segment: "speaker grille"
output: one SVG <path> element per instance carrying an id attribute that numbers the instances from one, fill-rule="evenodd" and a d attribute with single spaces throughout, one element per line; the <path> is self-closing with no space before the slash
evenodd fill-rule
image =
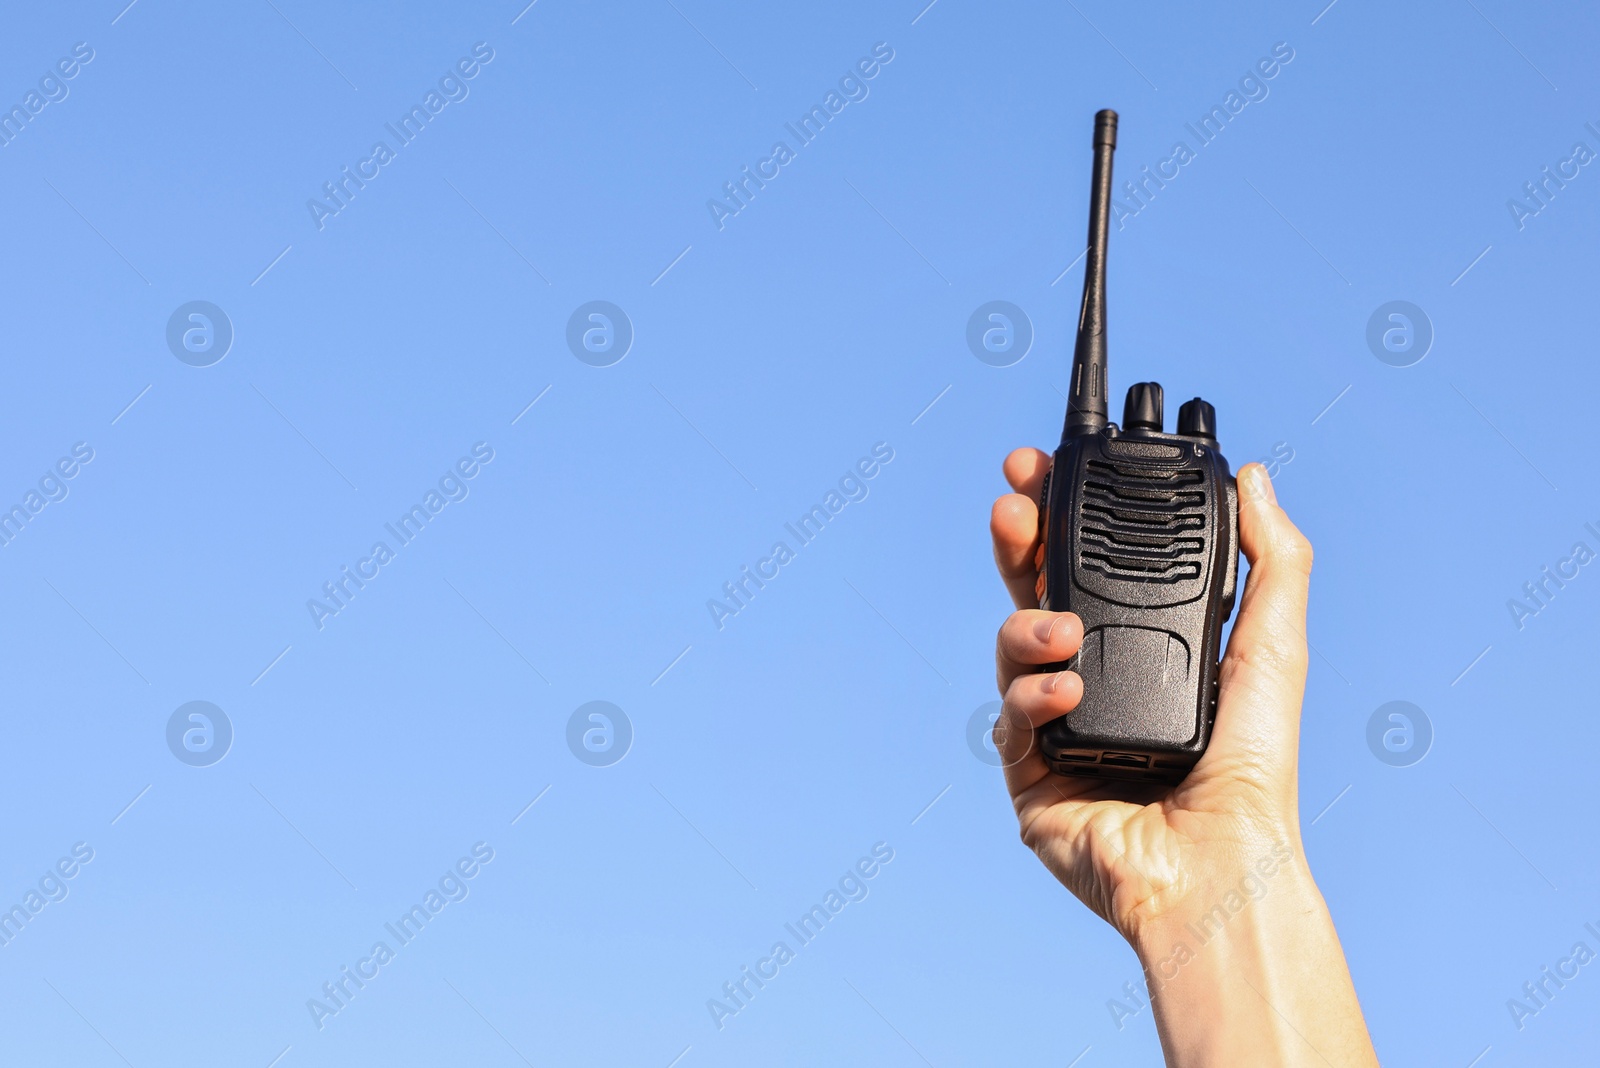
<path id="1" fill-rule="evenodd" d="M 1079 567 L 1114 579 L 1139 583 L 1168 584 L 1200 578 L 1206 554 L 1206 492 L 1203 473 L 1193 469 L 1165 470 L 1088 460 L 1084 490 L 1079 543 Z"/>

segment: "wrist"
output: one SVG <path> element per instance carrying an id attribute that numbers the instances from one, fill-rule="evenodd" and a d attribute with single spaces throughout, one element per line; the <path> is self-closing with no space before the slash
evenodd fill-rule
<path id="1" fill-rule="evenodd" d="M 1250 863 L 1202 880 L 1178 905 L 1143 925 L 1134 944 L 1142 964 L 1169 1066 L 1273 1065 L 1277 1068 L 1372 1066 L 1376 1063 L 1327 907 L 1299 850 L 1299 841 L 1275 842 Z"/>
<path id="2" fill-rule="evenodd" d="M 1197 872 L 1181 899 L 1144 920 L 1129 936 L 1133 947 L 1155 982 L 1169 980 L 1207 946 L 1237 944 L 1242 947 L 1266 935 L 1274 923 L 1282 923 L 1284 911 L 1295 913 L 1312 902 L 1321 908 L 1321 898 L 1302 855 L 1299 840 L 1281 834 L 1226 866 Z"/>

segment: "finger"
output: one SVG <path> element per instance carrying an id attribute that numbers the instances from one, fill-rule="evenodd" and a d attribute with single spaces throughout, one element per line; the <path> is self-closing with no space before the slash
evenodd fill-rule
<path id="1" fill-rule="evenodd" d="M 1005 693 L 1004 707 L 1012 712 L 1013 724 L 1020 723 L 1030 728 L 1037 728 L 1074 710 L 1080 702 L 1083 694 L 1083 680 L 1074 672 L 1067 669 L 1049 673 L 1021 675 L 1012 681 Z"/>
<path id="2" fill-rule="evenodd" d="M 1004 475 L 1014 491 L 1038 501 L 1045 476 L 1050 469 L 1052 460 L 1049 454 L 1034 448 L 1019 448 L 1008 455 L 1003 465 Z"/>
<path id="3" fill-rule="evenodd" d="M 997 568 L 1016 607 L 1035 607 L 1039 601 L 1036 585 L 1039 524 L 1038 503 L 1044 477 L 1050 466 L 1050 457 L 1038 449 L 1024 448 L 1013 451 L 1003 463 L 1003 474 L 1016 492 L 1003 496 L 996 501 L 991 515 L 991 531 Z"/>
<path id="4" fill-rule="evenodd" d="M 1020 608 L 1037 606 L 1039 602 L 1037 590 L 1038 508 L 1033 498 L 1013 493 L 998 498 L 993 506 L 990 523 L 996 567 L 1016 607 Z"/>
<path id="5" fill-rule="evenodd" d="M 1014 799 L 1049 776 L 1050 772 L 1041 754 L 1037 730 L 1029 724 L 1022 713 L 1007 703 L 1002 705 L 1002 711 L 993 728 L 993 741 L 999 755 L 1008 790 Z"/>
<path id="6" fill-rule="evenodd" d="M 1239 613 L 1220 669 L 1218 714 L 1212 746 L 1220 755 L 1249 755 L 1260 759 L 1266 770 L 1278 772 L 1280 782 L 1292 783 L 1298 748 L 1298 733 L 1308 661 L 1306 614 L 1313 547 L 1278 504 L 1271 483 L 1262 465 L 1252 463 L 1241 470 L 1238 478 L 1240 545 L 1250 566 Z"/>
<path id="7" fill-rule="evenodd" d="M 1081 620 L 1074 613 L 1057 613 L 1034 609 L 1025 609 L 1013 613 L 1000 628 L 996 648 L 997 686 L 1003 695 L 1018 676 L 1032 674 L 1039 666 L 1064 661 L 1076 654 L 1082 641 L 1083 631 Z"/>

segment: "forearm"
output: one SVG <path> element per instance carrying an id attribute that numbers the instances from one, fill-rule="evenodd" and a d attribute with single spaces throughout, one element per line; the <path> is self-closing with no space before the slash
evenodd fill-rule
<path id="1" fill-rule="evenodd" d="M 1279 844 L 1277 862 L 1265 878 L 1255 868 L 1195 889 L 1178 910 L 1151 922 L 1138 936 L 1135 947 L 1145 968 L 1161 1043 L 1171 1068 L 1252 1068 L 1259 1065 L 1274 1068 L 1376 1068 L 1377 1063 L 1331 917 L 1295 843 L 1294 850 Z"/>

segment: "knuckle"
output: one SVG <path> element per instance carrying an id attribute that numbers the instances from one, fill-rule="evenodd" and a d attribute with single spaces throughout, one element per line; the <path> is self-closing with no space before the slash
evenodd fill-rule
<path id="1" fill-rule="evenodd" d="M 1288 525 L 1273 533 L 1267 543 L 1263 563 L 1303 576 L 1309 576 L 1312 568 L 1314 553 L 1313 548 L 1308 538 L 1292 525 Z"/>
<path id="2" fill-rule="evenodd" d="M 1019 677 L 1016 666 L 1002 653 L 997 653 L 996 660 L 996 683 L 997 689 L 1003 701 L 1009 703 L 1012 693 L 1012 689 Z"/>
<path id="3" fill-rule="evenodd" d="M 1291 677 L 1306 670 L 1308 663 L 1308 656 L 1304 642 L 1277 638 L 1249 643 L 1236 650 L 1230 649 L 1225 658 L 1240 668 L 1248 668 L 1272 678 Z"/>
<path id="4" fill-rule="evenodd" d="M 1296 528 L 1290 527 L 1280 546 L 1280 551 L 1286 562 L 1309 574 L 1313 563 L 1314 551 L 1310 540 Z"/>
<path id="5" fill-rule="evenodd" d="M 997 631 L 996 640 L 997 654 L 1003 657 L 1015 651 L 1018 634 L 1023 625 L 1022 612 L 1018 611 L 1013 613 L 1004 620 Z"/>

